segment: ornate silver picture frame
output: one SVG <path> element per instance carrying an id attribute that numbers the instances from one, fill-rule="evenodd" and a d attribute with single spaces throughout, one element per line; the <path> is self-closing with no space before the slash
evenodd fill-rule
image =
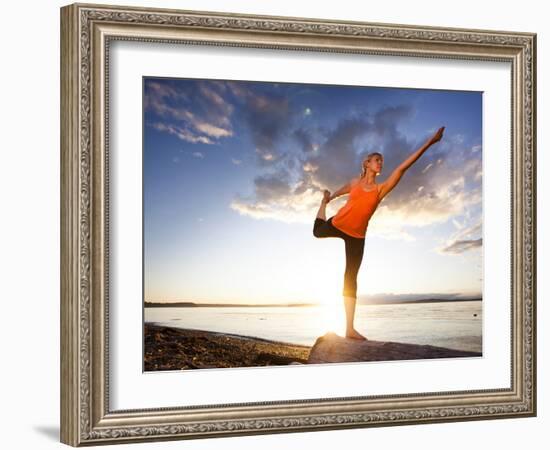
<path id="1" fill-rule="evenodd" d="M 61 442 L 76 446 L 273 433 L 536 416 L 536 35 L 531 33 L 443 28 L 221 13 L 75 4 L 61 8 L 61 399 Z M 121 41 L 186 47 L 200 45 L 261 49 L 268 55 L 283 51 L 385 56 L 430 60 L 461 61 L 471 65 L 481 62 L 509 63 L 511 84 L 504 94 L 510 96 L 510 148 L 501 148 L 503 158 L 510 158 L 510 296 L 500 300 L 509 315 L 509 351 L 506 375 L 510 381 L 508 386 L 447 390 L 315 398 L 287 397 L 283 400 L 242 401 L 117 409 L 113 407 L 111 336 L 110 294 L 112 246 L 109 240 L 110 187 L 117 172 L 110 172 L 110 89 L 111 45 Z M 491 253 L 483 256 L 490 262 Z"/>

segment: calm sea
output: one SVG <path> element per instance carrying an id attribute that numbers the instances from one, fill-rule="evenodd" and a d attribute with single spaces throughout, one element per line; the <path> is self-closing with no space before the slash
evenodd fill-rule
<path id="1" fill-rule="evenodd" d="M 344 314 L 342 305 L 325 306 L 283 307 L 211 307 L 145 308 L 145 322 L 155 323 L 171 327 L 212 331 L 266 339 L 277 341 L 312 346 L 317 338 L 330 330 L 342 335 L 344 328 Z M 356 329 L 371 340 L 434 345 L 453 349 L 482 352 L 482 301 L 469 301 L 467 302 L 450 302 L 380 305 L 357 305 L 355 321 Z"/>

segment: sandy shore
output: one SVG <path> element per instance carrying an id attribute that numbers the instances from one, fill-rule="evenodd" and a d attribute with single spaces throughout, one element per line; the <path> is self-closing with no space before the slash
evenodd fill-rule
<path id="1" fill-rule="evenodd" d="M 293 363 L 307 363 L 310 347 L 282 343 L 255 338 L 203 331 L 173 328 L 145 323 L 145 371 L 176 370 L 192 369 L 287 365 Z"/>

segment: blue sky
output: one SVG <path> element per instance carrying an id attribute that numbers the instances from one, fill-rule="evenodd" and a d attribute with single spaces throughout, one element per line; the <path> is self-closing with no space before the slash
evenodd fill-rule
<path id="1" fill-rule="evenodd" d="M 145 300 L 152 301 L 238 302 L 247 303 L 327 302 L 340 297 L 344 266 L 344 249 L 342 240 L 313 238 L 312 227 L 323 189 L 335 190 L 360 173 L 362 159 L 373 150 L 384 154 L 384 169 L 377 181 L 382 182 L 396 166 L 424 142 L 439 126 L 446 126 L 444 140 L 429 149 L 405 175 L 398 186 L 382 201 L 369 225 L 363 262 L 360 270 L 358 294 L 418 294 L 449 293 L 480 294 L 482 282 L 482 93 L 472 92 L 212 80 L 144 78 L 144 254 Z M 328 204 L 327 217 L 333 216 L 346 200 L 347 195 Z"/>

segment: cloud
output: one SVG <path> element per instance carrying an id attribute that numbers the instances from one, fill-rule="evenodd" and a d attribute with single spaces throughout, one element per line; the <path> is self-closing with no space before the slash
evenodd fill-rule
<path id="1" fill-rule="evenodd" d="M 426 151 L 417 162 L 405 174 L 396 188 L 383 200 L 374 219 L 378 220 L 386 226 L 401 224 L 415 227 L 443 223 L 450 219 L 461 215 L 471 208 L 481 204 L 482 196 L 480 177 L 481 173 L 481 158 L 471 155 L 469 148 L 456 142 L 465 138 L 455 140 L 451 135 L 449 140 L 443 141 Z M 385 158 L 382 179 L 386 178 L 394 168 L 424 142 L 428 135 L 412 143 L 393 131 L 385 134 L 388 143 L 384 147 Z"/>
<path id="2" fill-rule="evenodd" d="M 283 159 L 285 155 L 279 150 L 277 144 L 287 133 L 291 124 L 292 114 L 287 96 L 272 92 L 259 92 L 252 83 L 228 81 L 227 85 L 236 100 L 242 104 L 242 118 L 251 135 L 257 156 L 257 162 L 262 167 L 272 166 Z"/>
<path id="3" fill-rule="evenodd" d="M 482 146 L 480 145 L 474 145 L 471 149 L 472 154 L 473 153 L 478 152 L 482 149 Z"/>
<path id="4" fill-rule="evenodd" d="M 478 248 L 482 246 L 482 238 L 472 240 L 463 240 L 457 241 L 450 245 L 442 249 L 441 252 L 445 253 L 458 254 L 463 253 L 471 249 Z"/>
<path id="5" fill-rule="evenodd" d="M 407 137 L 399 131 L 399 126 L 413 117 L 415 113 L 414 109 L 406 105 L 383 108 L 370 115 L 343 118 L 331 129 L 298 128 L 291 134 L 299 146 L 300 151 L 286 157 L 297 163 L 290 178 L 285 181 L 285 189 L 273 190 L 269 198 L 256 195 L 248 198 L 237 197 L 231 206 L 241 213 L 256 218 L 268 218 L 290 222 L 310 222 L 319 205 L 322 189 L 336 190 L 353 178 L 359 176 L 362 161 L 367 154 L 373 151 L 381 151 L 384 156 L 384 169 L 379 181 L 383 181 L 391 172 L 430 136 L 429 131 L 414 138 Z M 464 145 L 465 137 L 451 135 L 426 152 L 417 163 L 410 168 L 393 191 L 383 200 L 369 225 L 369 235 L 392 239 L 413 240 L 410 228 L 443 223 L 452 218 L 458 217 L 481 203 L 481 161 L 478 155 L 472 155 L 471 148 Z M 328 214 L 335 213 L 345 202 L 344 198 L 330 202 Z"/>
<path id="6" fill-rule="evenodd" d="M 481 217 L 477 222 L 470 226 L 466 228 L 461 228 L 459 232 L 455 235 L 453 237 L 454 240 L 464 239 L 467 238 L 471 238 L 472 236 L 479 235 L 482 231 L 482 226 Z"/>
<path id="7" fill-rule="evenodd" d="M 315 152 L 310 152 L 307 145 L 302 146 L 305 156 L 303 163 L 303 167 L 313 166 L 318 167 L 311 182 L 321 188 L 327 188 L 331 190 L 336 190 L 352 178 L 360 175 L 362 162 L 368 153 L 379 150 L 385 154 L 385 165 L 390 166 L 399 164 L 411 149 L 411 145 L 397 130 L 397 125 L 412 118 L 415 113 L 414 108 L 404 105 L 393 107 L 385 107 L 370 115 L 353 116 L 344 118 L 332 129 L 315 129 L 315 136 L 317 140 L 323 139 Z M 304 144 L 315 141 L 305 130 L 295 134 L 296 138 L 301 137 Z M 309 141 L 302 137 L 307 136 Z"/>
<path id="8" fill-rule="evenodd" d="M 303 167 L 316 167 L 315 174 L 312 179 L 314 185 L 320 188 L 325 186 L 330 190 L 335 190 L 351 178 L 360 174 L 361 166 L 361 159 L 356 150 L 358 141 L 371 129 L 371 125 L 367 119 L 359 118 L 344 118 L 337 124 L 335 128 L 327 133 L 325 141 L 321 143 L 317 151 L 313 152 L 308 152 L 304 160 Z"/>
<path id="9" fill-rule="evenodd" d="M 306 172 L 314 172 L 318 170 L 318 166 L 316 166 L 310 162 L 308 160 L 303 166 L 303 171 Z"/>
<path id="10" fill-rule="evenodd" d="M 192 132 L 186 129 L 175 126 L 157 122 L 158 123 L 148 123 L 146 124 L 154 128 L 159 131 L 166 132 L 170 134 L 174 135 L 180 139 L 191 143 L 214 144 L 214 141 L 205 136 L 199 135 Z"/>
<path id="11" fill-rule="evenodd" d="M 296 154 L 287 156 L 285 160 L 286 168 L 282 167 L 282 161 L 272 173 L 254 179 L 254 195 L 246 198 L 238 194 L 229 206 L 241 214 L 258 219 L 268 218 L 288 222 L 308 223 L 312 221 L 312 210 L 318 208 L 321 197 L 320 189 L 323 185 L 323 179 L 330 179 L 330 173 L 346 173 L 345 167 L 355 164 L 358 158 L 354 149 L 354 141 L 363 134 L 367 124 L 364 120 L 356 119 L 345 119 L 339 123 L 333 131 L 326 133 L 325 142 L 315 149 L 309 141 L 310 132 L 306 131 L 294 133 L 294 137 L 298 139 L 303 145 L 302 150 L 307 152 L 308 156 L 304 159 Z"/>
<path id="12" fill-rule="evenodd" d="M 452 136 L 451 139 L 455 144 L 460 144 L 464 143 L 465 137 L 461 134 L 456 134 Z"/>
<path id="13" fill-rule="evenodd" d="M 206 80 L 175 84 L 153 80 L 146 85 L 146 113 L 150 115 L 148 124 L 158 130 L 172 134 L 187 142 L 214 145 L 234 134 L 234 124 L 239 123 L 248 131 L 260 174 L 253 179 L 253 195 L 236 194 L 230 206 L 239 213 L 258 219 L 266 218 L 288 222 L 311 222 L 318 207 L 323 189 L 335 190 L 360 175 L 362 162 L 368 153 L 378 151 L 384 155 L 384 168 L 377 182 L 383 182 L 399 164 L 412 154 L 441 124 L 434 124 L 434 129 L 405 134 L 402 129 L 417 113 L 411 105 L 385 106 L 371 113 L 351 112 L 329 127 L 326 122 L 313 124 L 304 103 L 291 109 L 289 92 L 281 85 L 276 89 L 264 83 Z M 440 224 L 452 219 L 462 224 L 462 215 L 481 205 L 481 145 L 472 145 L 467 136 L 447 130 L 442 141 L 427 151 L 405 174 L 398 185 L 381 203 L 369 226 L 369 234 L 390 239 L 413 239 L 411 228 Z M 346 202 L 344 197 L 329 204 L 329 214 L 333 214 Z M 478 236 L 463 238 L 455 236 L 441 248 L 451 248 L 454 242 L 473 240 Z M 232 158 L 232 164 L 241 165 L 242 159 Z M 307 90 L 297 92 L 308 96 Z"/>
<path id="14" fill-rule="evenodd" d="M 453 254 L 455 255 L 460 254 L 472 249 L 482 246 L 482 240 L 481 236 L 482 230 L 482 224 L 481 213 L 474 222 L 468 225 L 458 222 L 458 220 L 453 220 L 453 224 L 457 227 L 457 231 L 439 248 L 437 250 L 438 253 L 443 254 Z M 466 222 L 468 219 L 466 216 L 465 218 Z"/>
<path id="15" fill-rule="evenodd" d="M 293 136 L 299 144 L 301 149 L 306 153 L 310 153 L 315 149 L 311 134 L 303 128 L 299 128 L 293 131 Z"/>
<path id="16" fill-rule="evenodd" d="M 200 152 L 193 152 L 192 155 L 193 156 L 197 158 L 204 159 L 204 153 Z"/>
<path id="17" fill-rule="evenodd" d="M 159 105 L 161 100 L 171 99 L 176 100 L 187 100 L 189 98 L 185 92 L 176 88 L 176 87 L 172 85 L 162 81 L 146 80 L 146 89 L 149 90 L 151 95 L 145 95 L 145 107 L 151 106 L 150 103 L 154 101 L 159 101 Z"/>
<path id="18" fill-rule="evenodd" d="M 256 199 L 261 202 L 270 202 L 288 196 L 291 192 L 291 188 L 288 181 L 288 174 L 283 171 L 277 172 L 279 173 L 260 176 L 254 179 L 255 191 Z"/>
<path id="19" fill-rule="evenodd" d="M 272 201 L 276 195 L 276 189 L 265 190 L 264 195 L 265 199 L 259 198 L 252 199 L 248 198 L 244 198 L 238 195 L 231 201 L 230 208 L 242 215 L 258 219 L 270 219 L 280 221 L 287 223 L 309 223 L 313 224 L 312 208 L 319 205 L 321 194 L 316 190 L 309 188 L 300 190 L 295 187 L 289 186 L 291 193 L 289 194 L 277 196 L 277 201 Z M 282 190 L 287 189 L 283 186 L 277 187 Z"/>
<path id="20" fill-rule="evenodd" d="M 229 137 L 233 135 L 231 120 L 234 108 L 222 95 L 226 88 L 218 82 L 213 82 L 206 80 L 191 80 L 175 83 L 171 80 L 151 80 L 147 79 L 145 85 L 145 95 L 144 106 L 148 125 L 159 131 L 166 132 L 175 136 L 184 141 L 194 144 L 200 143 L 210 145 L 218 143 L 220 139 Z"/>

